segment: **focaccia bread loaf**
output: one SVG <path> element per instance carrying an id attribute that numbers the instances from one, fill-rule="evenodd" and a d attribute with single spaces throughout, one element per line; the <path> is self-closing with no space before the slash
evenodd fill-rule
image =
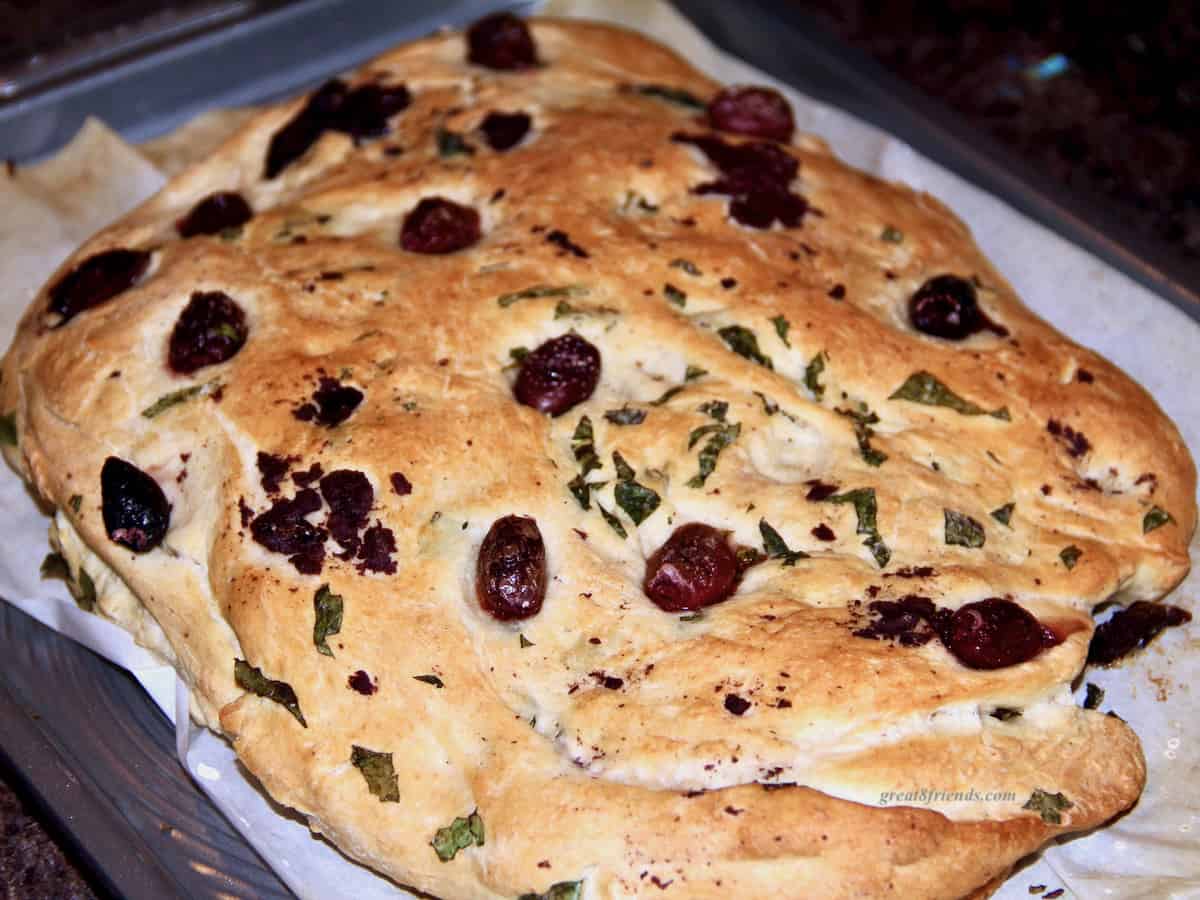
<path id="1" fill-rule="evenodd" d="M 1145 781 L 1140 744 L 1122 720 L 1074 705 L 1069 686 L 1086 661 L 1097 603 L 1158 600 L 1184 577 L 1195 518 L 1195 469 L 1176 429 L 1139 385 L 1029 312 L 975 246 L 965 226 L 933 198 L 847 168 L 817 138 L 793 134 L 787 102 L 769 89 L 721 89 L 665 48 L 612 26 L 499 17 L 402 47 L 310 96 L 259 113 L 212 155 L 78 250 L 33 303 L 4 362 L 0 406 L 16 428 L 7 456 L 58 513 L 59 540 L 77 582 L 86 571 L 100 608 L 170 656 L 193 691 L 193 715 L 225 734 L 264 787 L 352 857 L 436 897 L 966 897 L 988 893 L 1017 861 L 1058 835 L 1095 827 L 1134 804 Z"/>

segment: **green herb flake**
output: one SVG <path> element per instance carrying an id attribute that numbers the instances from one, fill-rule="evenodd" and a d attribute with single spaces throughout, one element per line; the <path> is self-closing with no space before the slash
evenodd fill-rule
<path id="1" fill-rule="evenodd" d="M 854 507 L 857 518 L 856 533 L 867 536 L 863 543 L 871 552 L 880 568 L 885 568 L 890 559 L 890 550 L 884 542 L 877 528 L 877 499 L 873 488 L 858 488 L 850 491 L 829 496 L 826 502 L 837 504 L 848 504 Z"/>
<path id="2" fill-rule="evenodd" d="M 697 408 L 699 412 L 703 413 L 720 422 L 724 422 L 728 411 L 729 403 L 726 401 L 714 400 L 705 402 Z M 690 448 L 693 442 L 688 444 Z"/>
<path id="3" fill-rule="evenodd" d="M 1049 793 L 1040 789 L 1035 789 L 1028 800 L 1021 808 L 1037 812 L 1046 823 L 1058 825 L 1062 823 L 1062 812 L 1073 807 L 1073 803 L 1062 793 Z"/>
<path id="4" fill-rule="evenodd" d="M 990 516 L 1005 526 L 1011 527 L 1010 523 L 1012 514 L 1015 509 L 1015 503 L 1010 502 L 990 512 Z"/>
<path id="5" fill-rule="evenodd" d="M 206 385 L 200 384 L 177 390 L 164 395 L 159 398 L 148 407 L 142 410 L 141 414 L 144 418 L 153 419 L 172 407 L 187 401 L 194 397 L 202 391 Z"/>
<path id="6" fill-rule="evenodd" d="M 694 365 L 688 364 L 685 371 L 685 381 L 691 381 L 707 375 L 708 371 L 700 367 Z"/>
<path id="7" fill-rule="evenodd" d="M 669 302 L 682 308 L 686 306 L 687 294 L 675 286 L 669 283 L 665 283 L 663 289 L 663 294 Z"/>
<path id="8" fill-rule="evenodd" d="M 760 519 L 759 528 L 766 554 L 770 558 L 781 559 L 783 566 L 794 566 L 798 560 L 809 558 L 808 554 L 802 551 L 792 551 L 777 530 L 772 527 L 765 519 Z"/>
<path id="9" fill-rule="evenodd" d="M 57 579 L 69 583 L 71 579 L 69 565 L 61 553 L 52 552 L 47 554 L 40 566 L 40 578 L 45 579 Z"/>
<path id="10" fill-rule="evenodd" d="M 619 210 L 626 214 L 633 210 L 635 210 L 651 215 L 659 211 L 659 206 L 652 203 L 640 193 L 632 190 L 627 190 Z"/>
<path id="11" fill-rule="evenodd" d="M 634 91 L 643 96 L 651 97 L 690 109 L 700 111 L 706 108 L 705 103 L 687 90 L 658 84 L 643 84 L 634 86 Z"/>
<path id="12" fill-rule="evenodd" d="M 973 416 L 986 414 L 1009 422 L 1011 418 L 1006 406 L 989 412 L 976 404 L 957 395 L 936 377 L 926 371 L 920 371 L 911 375 L 888 399 L 893 400 L 903 400 L 923 405 L 947 407 L 962 415 Z"/>
<path id="13" fill-rule="evenodd" d="M 617 516 L 610 512 L 601 504 L 597 501 L 596 505 L 605 521 L 617 535 L 624 539 L 628 538 L 628 533 Z"/>
<path id="14" fill-rule="evenodd" d="M 791 347 L 788 337 L 788 333 L 790 329 L 790 323 L 783 315 L 778 315 L 770 319 L 775 328 L 777 334 L 784 345 L 789 348 Z"/>
<path id="15" fill-rule="evenodd" d="M 702 435 L 697 432 L 712 433 L 698 457 L 699 472 L 686 483 L 693 488 L 703 487 L 707 479 L 715 469 L 718 457 L 722 450 L 729 446 L 740 435 L 740 423 L 732 423 L 705 426 L 693 431 L 689 439 L 689 449 Z"/>
<path id="16" fill-rule="evenodd" d="M 826 352 L 822 351 L 816 354 L 806 367 L 805 372 L 804 383 L 819 403 L 823 398 L 825 387 L 820 383 L 819 379 L 825 368 L 825 364 L 828 358 Z"/>
<path id="17" fill-rule="evenodd" d="M 1174 519 L 1169 513 L 1157 506 L 1153 506 L 1146 514 L 1143 519 L 1143 534 L 1148 533 L 1169 523 L 1173 523 Z"/>
<path id="18" fill-rule="evenodd" d="M 1097 709 L 1103 700 L 1105 695 L 1104 689 L 1090 682 L 1085 685 L 1086 695 L 1083 704 L 1083 708 L 1091 710 Z"/>
<path id="19" fill-rule="evenodd" d="M 641 424 L 645 419 L 647 414 L 645 410 L 638 409 L 627 406 L 623 406 L 621 409 L 609 410 L 604 413 L 604 418 L 611 423 L 620 426 L 631 426 Z"/>
<path id="20" fill-rule="evenodd" d="M 555 297 L 564 298 L 586 296 L 590 291 L 582 285 L 553 286 L 544 284 L 539 284 L 521 290 L 500 295 L 497 299 L 498 305 L 502 308 L 506 308 L 521 300 Z"/>
<path id="21" fill-rule="evenodd" d="M 235 242 L 239 240 L 243 233 L 243 227 L 239 225 L 223 228 L 219 233 L 219 239 L 225 242 Z"/>
<path id="22" fill-rule="evenodd" d="M 668 389 L 660 397 L 649 403 L 653 406 L 662 406 L 684 390 L 684 385 L 678 385 Z"/>
<path id="23" fill-rule="evenodd" d="M 968 515 L 949 509 L 944 509 L 944 540 L 947 545 L 954 545 L 972 548 L 980 548 L 984 546 L 986 539 L 985 531 L 981 523 Z"/>
<path id="24" fill-rule="evenodd" d="M 904 239 L 904 235 L 902 231 L 890 225 L 886 225 L 880 233 L 880 239 L 886 242 L 893 243 L 901 243 Z"/>
<path id="25" fill-rule="evenodd" d="M 314 609 L 315 617 L 313 635 L 313 642 L 318 652 L 332 658 L 334 654 L 326 641 L 329 635 L 339 633 L 341 629 L 343 616 L 343 598 L 331 591 L 328 584 L 322 584 L 314 594 Z"/>
<path id="26" fill-rule="evenodd" d="M 519 636 L 519 647 L 522 649 L 535 646 L 533 642 L 526 638 L 522 632 Z"/>
<path id="27" fill-rule="evenodd" d="M 78 592 L 72 592 L 80 608 L 87 612 L 94 611 L 97 599 L 97 592 L 93 579 L 81 566 L 78 573 Z"/>
<path id="28" fill-rule="evenodd" d="M 398 777 L 394 770 L 392 753 L 375 751 L 353 744 L 350 761 L 362 774 L 372 795 L 377 796 L 380 802 L 399 802 L 400 796 L 398 785 Z"/>
<path id="29" fill-rule="evenodd" d="M 434 674 L 426 674 L 424 675 L 413 676 L 414 680 L 428 684 L 439 689 L 444 688 L 444 683 L 441 678 Z"/>
<path id="30" fill-rule="evenodd" d="M 553 884 L 543 893 L 530 892 L 519 895 L 518 900 L 581 900 L 583 881 L 566 881 Z"/>
<path id="31" fill-rule="evenodd" d="M 1061 551 L 1059 555 L 1064 565 L 1068 570 L 1072 570 L 1083 553 L 1081 549 L 1074 545 L 1070 545 Z"/>
<path id="32" fill-rule="evenodd" d="M 763 407 L 764 413 L 768 416 L 772 416 L 780 411 L 779 405 L 773 401 L 760 391 L 754 391 L 755 395 L 759 397 Z"/>
<path id="33" fill-rule="evenodd" d="M 669 264 L 670 267 L 679 269 L 691 276 L 698 277 L 702 275 L 701 270 L 691 261 L 684 258 L 679 258 L 672 260 Z"/>
<path id="34" fill-rule="evenodd" d="M 466 142 L 460 134 L 440 127 L 436 133 L 436 140 L 439 157 L 444 159 L 460 155 L 474 155 L 475 149 Z"/>
<path id="35" fill-rule="evenodd" d="M 477 811 L 473 811 L 468 817 L 458 817 L 448 826 L 438 829 L 431 843 L 439 859 L 444 862 L 452 860 L 459 851 L 472 846 L 485 846 L 484 824 Z"/>
<path id="36" fill-rule="evenodd" d="M 242 659 L 235 659 L 234 668 L 235 681 L 240 688 L 281 705 L 304 727 L 308 726 L 299 706 L 297 697 L 292 687 L 287 683 L 267 678 L 259 668 L 252 666 Z"/>
<path id="37" fill-rule="evenodd" d="M 602 467 L 602 463 L 596 453 L 594 443 L 594 431 L 592 423 L 589 417 L 585 415 L 580 420 L 573 434 L 571 444 L 574 457 L 581 467 L 581 475 L 585 476 L 590 472 Z"/>
<path id="38" fill-rule="evenodd" d="M 619 481 L 614 489 L 614 498 L 619 507 L 628 515 L 637 527 L 658 508 L 661 502 L 660 496 L 653 490 L 635 481 L 636 472 L 618 452 L 613 452 L 613 460 Z"/>
<path id="39" fill-rule="evenodd" d="M 520 366 L 530 353 L 529 349 L 523 346 L 518 346 L 509 349 L 509 358 L 513 361 L 508 365 L 513 366 Z"/>
<path id="40" fill-rule="evenodd" d="M 718 334 L 732 351 L 743 357 L 767 368 L 773 370 L 773 364 L 771 359 L 760 351 L 756 335 L 751 330 L 739 325 L 729 325 L 718 330 Z"/>
<path id="41" fill-rule="evenodd" d="M 856 439 L 862 456 L 869 466 L 880 467 L 888 458 L 886 454 L 874 448 L 871 444 L 871 438 L 876 434 L 870 426 L 879 422 L 878 416 L 867 408 L 866 404 L 860 404 L 860 410 L 855 410 L 838 408 L 834 411 L 852 420 Z"/>
<path id="42" fill-rule="evenodd" d="M 74 514 L 78 515 L 80 511 L 83 498 L 78 493 L 70 497 L 68 504 Z"/>
<path id="43" fill-rule="evenodd" d="M 568 484 L 568 488 L 575 497 L 583 510 L 590 510 L 590 500 L 591 490 L 601 488 L 607 482 L 587 482 L 582 475 L 576 475 Z"/>
<path id="44" fill-rule="evenodd" d="M 0 416 L 0 444 L 16 447 L 18 444 L 16 421 L 16 411 Z"/>

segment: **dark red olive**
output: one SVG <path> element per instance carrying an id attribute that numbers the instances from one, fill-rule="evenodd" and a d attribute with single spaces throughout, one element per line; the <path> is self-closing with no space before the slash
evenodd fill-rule
<path id="1" fill-rule="evenodd" d="M 199 235 L 210 235 L 217 234 L 226 229 L 242 225 L 253 217 L 253 213 L 249 205 L 238 192 L 218 192 L 209 195 L 197 203 L 186 216 L 177 222 L 176 228 L 181 237 L 187 238 Z"/>
<path id="2" fill-rule="evenodd" d="M 238 304 L 224 292 L 194 292 L 176 323 L 169 340 L 168 361 L 171 370 L 181 374 L 189 374 L 203 367 L 222 363 L 233 357 L 245 344 L 248 334 L 244 313 Z"/>
<path id="3" fill-rule="evenodd" d="M 343 548 L 357 550 L 359 545 L 358 532 L 366 526 L 374 500 L 373 488 L 365 474 L 357 470 L 342 469 L 333 471 L 322 477 L 319 483 L 321 495 L 330 508 L 326 524 L 331 535 Z"/>
<path id="4" fill-rule="evenodd" d="M 412 99 L 405 85 L 386 87 L 371 83 L 360 86 L 349 93 L 327 125 L 331 129 L 338 130 L 357 138 L 377 137 L 387 131 L 387 119 L 406 108 Z"/>
<path id="5" fill-rule="evenodd" d="M 1090 644 L 1088 658 L 1089 664 L 1111 665 L 1136 649 L 1144 647 L 1162 631 L 1169 627 L 1176 627 L 1191 621 L 1192 615 L 1181 607 L 1144 601 L 1137 601 L 1125 609 L 1121 610 L 1106 622 L 1097 627 Z"/>
<path id="6" fill-rule="evenodd" d="M 525 137 L 531 126 L 531 116 L 522 112 L 513 113 L 491 112 L 485 117 L 480 127 L 490 147 L 494 150 L 505 151 L 516 145 Z"/>
<path id="7" fill-rule="evenodd" d="M 337 78 L 327 82 L 311 96 L 299 113 L 274 134 L 269 144 L 264 166 L 264 179 L 273 179 L 290 164 L 305 154 L 339 113 L 348 93 L 348 86 Z"/>
<path id="8" fill-rule="evenodd" d="M 152 549 L 161 543 L 169 526 L 170 507 L 162 490 L 154 479 L 135 466 L 117 457 L 108 457 L 101 469 L 102 515 L 106 531 L 111 540 L 138 553 L 142 553 Z"/>
<path id="9" fill-rule="evenodd" d="M 670 612 L 699 609 L 725 600 L 732 594 L 736 586 L 739 570 L 736 554 L 729 544 L 725 533 L 703 523 L 689 523 L 676 529 L 669 539 L 648 559 L 643 585 L 644 592 L 659 608 Z"/>
<path id="10" fill-rule="evenodd" d="M 598 383 L 601 367 L 601 357 L 598 349 L 585 339 L 574 333 L 568 333 L 547 341 L 528 354 L 523 361 L 514 386 L 514 394 L 518 402 L 554 416 L 560 415 L 591 396 Z"/>
<path id="11" fill-rule="evenodd" d="M 62 318 L 55 327 L 60 327 L 80 312 L 106 302 L 132 286 L 144 273 L 150 263 L 150 254 L 144 251 L 123 249 L 114 249 L 91 256 L 60 279 L 49 291 L 49 310 Z"/>
<path id="12" fill-rule="evenodd" d="M 511 515 L 494 521 L 479 550 L 476 571 L 476 594 L 481 607 L 494 618 L 505 621 L 528 618 L 538 613 L 544 601 L 547 580 L 544 542 L 534 518 Z"/>
<path id="13" fill-rule="evenodd" d="M 708 104 L 708 118 L 713 127 L 724 131 L 783 142 L 790 141 L 795 128 L 793 115 L 789 102 L 777 91 L 769 87 L 744 86 L 724 88 Z"/>
<path id="14" fill-rule="evenodd" d="M 468 60 L 473 63 L 497 70 L 518 70 L 536 66 L 538 62 L 534 40 L 527 24 L 511 13 L 502 12 L 487 16 L 477 21 L 467 30 Z"/>
<path id="15" fill-rule="evenodd" d="M 303 404 L 293 411 L 293 416 L 302 421 L 314 421 L 323 426 L 332 428 L 340 424 L 350 417 L 364 399 L 364 393 L 353 386 L 341 384 L 337 379 L 321 375 L 318 388 L 312 396 L 312 401 Z"/>
<path id="16" fill-rule="evenodd" d="M 278 499 L 272 507 L 256 517 L 250 524 L 251 534 L 255 541 L 271 551 L 287 555 L 298 570 L 305 574 L 318 574 L 321 570 L 325 554 L 325 542 L 329 535 L 326 529 L 311 524 L 305 517 L 321 508 L 321 500 L 316 491 L 309 487 L 297 492 L 293 499 Z"/>
<path id="17" fill-rule="evenodd" d="M 1034 616 L 1018 604 L 1003 598 L 990 598 L 960 607 L 947 621 L 940 623 L 941 639 L 951 653 L 965 666 L 975 669 L 996 669 L 1018 664 L 1036 656 L 1045 648 L 1059 643 L 1060 639 Z"/>
<path id="18" fill-rule="evenodd" d="M 473 209 L 453 202 L 442 197 L 425 197 L 406 216 L 402 225 L 400 243 L 403 249 L 413 252 L 428 254 L 447 254 L 469 247 L 478 241 L 481 235 L 479 214 Z"/>
<path id="19" fill-rule="evenodd" d="M 713 194 L 728 195 L 731 199 L 729 214 L 738 222 L 749 227 L 766 229 L 778 220 L 784 227 L 799 227 L 809 208 L 807 201 L 801 196 L 792 192 L 789 186 L 799 172 L 799 162 L 779 145 L 762 141 L 732 145 L 716 135 L 692 135 L 677 133 L 671 136 L 674 142 L 690 144 L 698 148 L 721 173 L 721 178 L 695 186 L 691 192 L 702 195 Z"/>
<path id="20" fill-rule="evenodd" d="M 984 327 L 978 304 L 976 291 L 971 282 L 958 276 L 946 274 L 929 279 L 912 295 L 909 304 L 910 319 L 915 328 L 923 333 L 949 340 L 961 340 Z"/>

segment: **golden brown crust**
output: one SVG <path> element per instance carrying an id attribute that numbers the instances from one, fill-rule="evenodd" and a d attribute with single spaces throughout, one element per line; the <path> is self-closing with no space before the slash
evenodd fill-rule
<path id="1" fill-rule="evenodd" d="M 1195 518 L 1195 470 L 1177 431 L 1138 384 L 1032 315 L 979 253 L 965 227 L 934 199 L 846 168 L 816 138 L 797 138 L 798 189 L 815 209 L 798 229 L 750 230 L 730 222 L 725 198 L 688 192 L 716 171 L 672 133 L 705 131 L 694 113 L 620 87 L 662 83 L 708 97 L 716 87 L 661 46 L 607 26 L 542 21 L 533 26 L 544 68 L 501 75 L 464 64 L 461 37 L 442 35 L 385 54 L 354 79 L 406 83 L 414 98 L 385 138 L 360 144 L 332 133 L 274 180 L 260 178 L 268 141 L 304 101 L 263 111 L 210 158 L 82 248 L 59 272 L 108 247 L 156 248 L 150 275 L 117 299 L 50 330 L 44 292 L 30 310 L 4 363 L 0 410 L 17 410 L 21 469 L 42 496 L 61 508 L 82 497 L 71 525 L 147 606 L 175 651 L 205 721 L 229 734 L 241 758 L 275 798 L 302 811 L 343 850 L 403 882 L 443 897 L 509 896 L 584 877 L 589 896 L 796 896 L 962 897 L 984 889 L 1056 834 L 1094 827 L 1135 803 L 1145 777 L 1140 748 L 1124 723 L 1073 707 L 1065 689 L 1085 660 L 1092 605 L 1107 598 L 1158 599 L 1184 577 Z M 272 504 L 255 467 L 258 451 L 292 458 L 290 469 L 361 470 L 375 487 L 371 517 L 395 534 L 395 574 L 361 574 L 354 562 L 327 558 L 320 576 L 307 576 L 251 540 L 239 503 L 260 514 Z M 915 649 L 854 637 L 863 600 L 914 593 L 948 607 L 1007 594 L 1070 637 L 1026 664 L 992 671 L 966 670 L 935 641 Z M 752 568 L 734 598 L 692 622 L 658 611 L 639 590 L 645 559 L 679 523 L 701 519 L 757 546 L 762 518 L 811 558 Z M 512 513 L 535 516 L 546 542 L 551 581 L 543 612 L 514 629 L 487 619 L 473 600 L 473 558 L 491 521 Z M 511 401 L 510 348 L 535 345 L 571 327 L 602 350 L 602 382 L 589 402 L 554 420 Z M 139 557 L 107 540 L 100 517 L 98 470 L 108 454 L 128 458 L 159 480 L 174 507 L 165 547 Z M 663 502 L 625 541 L 571 497 L 573 429 L 586 413 L 608 476 L 618 449 Z M 224 290 L 246 309 L 251 338 L 233 360 L 180 379 L 164 368 L 166 340 L 181 309 L 195 290 Z M 951 343 L 921 335 L 907 325 L 906 299 L 928 277 L 946 272 L 978 277 L 982 307 L 1012 333 Z M 481 211 L 484 240 L 446 257 L 405 253 L 396 245 L 401 220 L 422 196 L 442 195 Z M 257 213 L 236 236 L 177 240 L 172 223 L 214 190 L 240 190 Z M 876 491 L 880 535 L 892 554 L 884 571 L 861 541 L 852 507 L 806 501 L 808 480 Z M 687 434 L 708 421 L 698 405 L 723 400 L 741 431 L 701 490 L 686 485 L 698 463 Z M 294 417 L 323 372 L 360 388 L 366 398 L 347 423 L 330 430 Z M 928 371 L 984 410 L 1007 408 L 1008 420 L 888 399 L 914 371 Z M 294 687 L 307 724 L 233 683 L 235 657 Z M 489 151 L 475 129 L 488 109 L 532 113 L 532 135 L 509 153 Z M 352 745 L 391 753 L 402 802 L 381 804 L 349 761 Z M 345 619 L 327 657 L 313 647 L 313 594 L 323 582 L 345 600 Z M 429 845 L 436 830 L 478 809 L 487 840 L 442 863 Z M 985 523 L 987 544 L 975 550 L 943 543 L 946 508 Z M 772 370 L 733 354 L 714 332 L 730 323 L 753 329 Z M 843 409 L 862 403 L 879 416 L 871 442 L 888 459 L 871 466 Z M 889 807 L 881 793 L 921 791 L 1009 793 L 1018 799 L 936 799 Z M 580 286 L 562 311 L 555 296 L 499 305 L 496 298 L 536 285 Z M 1035 789 L 1071 800 L 1058 826 L 1021 807 Z M 140 415 L 158 396 L 198 383 L 210 387 L 152 420 Z M 439 159 L 435 129 L 461 132 L 476 152 Z M 603 414 L 629 403 L 648 412 L 637 427 L 610 424 Z M 1050 431 L 1052 420 L 1087 436 L 1082 454 Z M 661 406 L 649 402 L 684 381 L 688 365 L 707 370 Z M 1143 516 L 1157 505 L 1174 521 L 1144 535 Z M 823 353 L 820 398 L 805 384 L 806 367 Z M 358 669 L 379 685 L 371 697 L 346 687 Z M 582 258 L 545 239 L 555 228 L 587 251 Z M 662 297 L 667 282 L 688 294 L 682 309 Z M 751 704 L 739 717 L 721 703 L 732 692 Z M 393 471 L 412 481 L 410 496 L 391 491 Z M 988 715 L 999 706 L 1025 710 L 1008 723 Z M 988 514 L 1015 502 L 1009 528 Z M 830 544 L 809 537 L 822 523 L 837 533 Z M 1071 544 L 1083 552 L 1072 569 L 1059 556 Z M 901 243 L 879 240 L 885 226 L 903 233 Z M 611 483 L 594 497 L 613 510 Z M 787 319 L 786 343 L 771 321 Z"/>

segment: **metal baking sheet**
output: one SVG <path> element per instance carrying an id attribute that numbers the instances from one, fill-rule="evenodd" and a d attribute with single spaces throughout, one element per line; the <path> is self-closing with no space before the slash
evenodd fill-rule
<path id="1" fill-rule="evenodd" d="M 192 897 L 265 898 L 289 896 L 287 890 L 191 782 L 175 758 L 173 728 L 129 675 L 5 604 L 0 604 L 0 638 L 7 650 L 0 662 L 0 765 L 67 839 L 104 891 L 128 898 Z M 26 161 L 51 153 L 68 140 L 86 114 L 99 115 L 133 141 L 161 134 L 205 109 L 261 102 L 302 88 L 441 24 L 466 22 L 488 9 L 530 4 L 474 2 L 381 4 L 371 0 L 302 0 L 287 7 L 155 49 L 81 80 L 57 83 L 0 105 L 0 156 Z M 1199 279 L 1168 262 L 1163 249 L 1072 200 L 1058 187 L 1026 171 L 999 146 L 975 134 L 857 52 L 831 45 L 799 11 L 763 0 L 740 0 L 739 4 L 676 0 L 676 5 L 718 45 L 820 99 L 873 122 L 1128 273 L 1200 319 Z"/>

